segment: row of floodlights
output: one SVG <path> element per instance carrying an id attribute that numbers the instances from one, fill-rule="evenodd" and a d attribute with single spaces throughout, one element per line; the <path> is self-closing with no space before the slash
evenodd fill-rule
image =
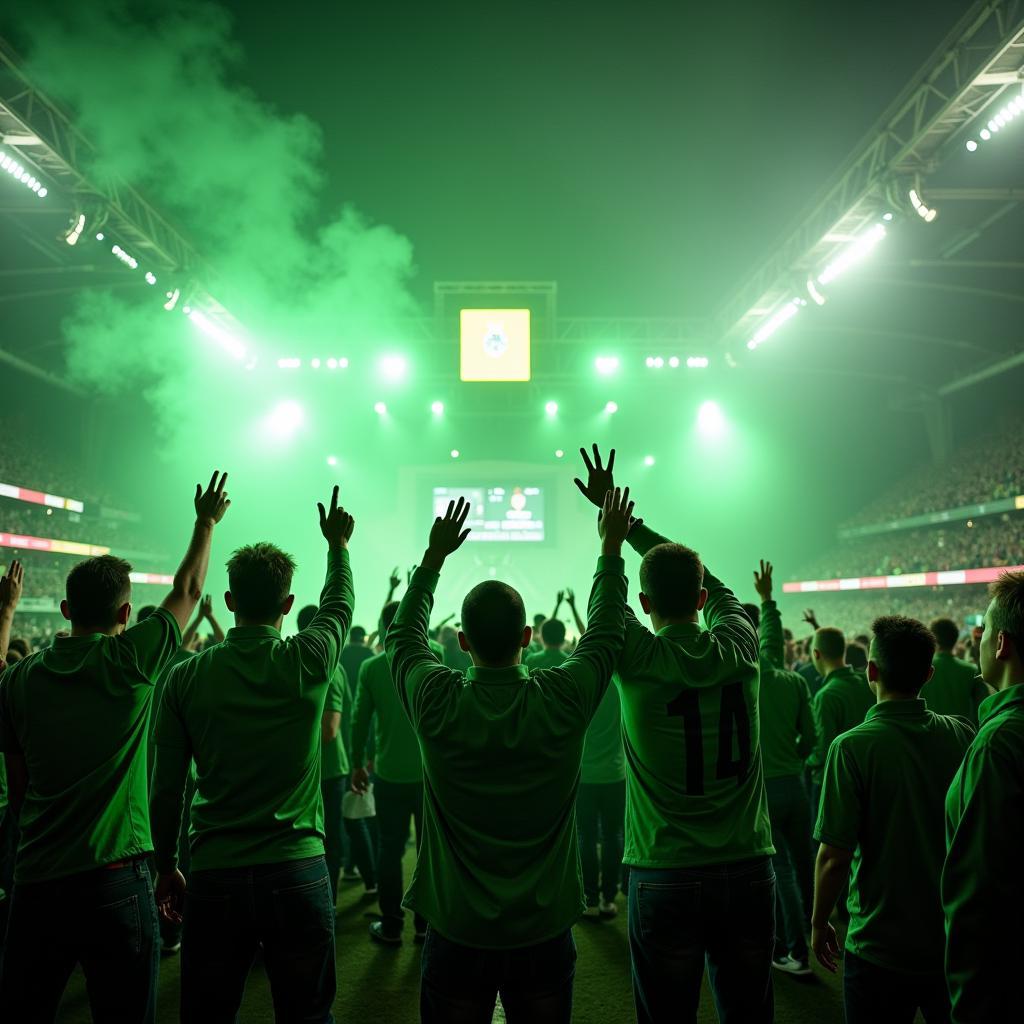
<path id="1" fill-rule="evenodd" d="M 14 158 L 4 151 L 0 149 L 0 168 L 5 171 L 15 180 L 23 184 L 41 198 L 45 198 L 48 193 L 48 189 Z"/>
<path id="2" fill-rule="evenodd" d="M 1018 94 L 989 119 L 985 127 L 980 130 L 978 134 L 981 142 L 987 142 L 1017 116 L 1024 112 L 1024 94 Z M 970 152 L 975 152 L 979 147 L 979 141 L 973 138 L 966 140 L 966 149 Z"/>

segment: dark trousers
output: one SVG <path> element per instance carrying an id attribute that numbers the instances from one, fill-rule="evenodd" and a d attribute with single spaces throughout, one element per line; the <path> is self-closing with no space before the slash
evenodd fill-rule
<path id="1" fill-rule="evenodd" d="M 759 1024 L 773 1020 L 772 961 L 774 941 L 775 878 L 770 858 L 766 857 L 736 863 L 675 870 L 630 869 L 629 928 L 635 1005 L 639 1024 L 678 1024 L 696 1021 L 701 984 L 706 960 L 720 1024 Z"/>
<path id="2" fill-rule="evenodd" d="M 884 968 L 846 951 L 843 960 L 843 986 L 844 1016 L 847 1024 L 912 1024 L 919 1008 L 927 1024 L 947 1024 L 950 1020 L 950 1002 L 944 975 L 941 971 L 929 976 L 910 975 Z"/>
<path id="3" fill-rule="evenodd" d="M 331 1008 L 336 994 L 333 904 L 325 860 L 323 856 L 251 867 L 193 871 L 185 902 L 181 973 L 181 1021 L 185 1024 L 234 1024 L 243 996 L 245 981 L 258 947 L 262 943 L 265 967 L 270 984 L 276 1020 L 293 1024 L 331 1024 Z"/>
<path id="4" fill-rule="evenodd" d="M 4 896 L 0 901 L 0 978 L 3 971 L 3 953 L 11 900 L 15 862 L 18 840 L 18 825 L 9 807 L 0 809 L 0 889 L 4 889 Z M 0 759 L 4 754 L 0 753 Z"/>
<path id="5" fill-rule="evenodd" d="M 323 807 L 325 836 L 325 859 L 330 884 L 332 905 L 336 905 L 338 882 L 344 859 L 345 824 L 342 814 L 342 802 L 348 783 L 347 776 L 339 776 L 334 778 L 321 780 L 321 791 Z"/>
<path id="6" fill-rule="evenodd" d="M 765 780 L 765 786 L 772 827 L 772 836 L 777 852 L 772 861 L 776 875 L 777 901 L 776 929 L 783 940 L 776 945 L 800 960 L 808 957 L 807 932 L 813 906 L 814 858 L 808 840 L 812 829 L 809 798 L 802 776 L 795 775 Z"/>
<path id="7" fill-rule="evenodd" d="M 151 1024 L 155 1021 L 157 976 L 159 961 L 158 926 L 152 881 L 144 857 L 119 867 L 107 867 L 47 882 L 15 885 L 8 925 L 4 970 L 0 988 L 0 1020 L 29 1024 L 54 1021 L 65 986 L 76 964 L 82 965 L 93 1022 L 97 1024 Z"/>
<path id="8" fill-rule="evenodd" d="M 625 809 L 625 781 L 604 784 L 580 783 L 576 804 L 578 834 L 584 891 L 588 906 L 597 906 L 599 896 L 609 902 L 613 901 L 617 893 L 622 864 L 623 836 Z M 599 841 L 601 852 L 599 865 L 598 852 Z"/>
<path id="9" fill-rule="evenodd" d="M 366 886 L 373 889 L 377 884 L 377 872 L 376 867 L 379 842 L 376 816 L 367 818 L 343 818 L 344 841 L 343 846 L 343 861 L 346 870 L 355 867 Z"/>
<path id="10" fill-rule="evenodd" d="M 499 992 L 508 1024 L 567 1024 L 571 1020 L 576 951 L 571 931 L 538 945 L 510 950 L 485 950 L 461 946 L 442 937 L 429 927 L 421 959 L 421 1024 L 490 1024 Z"/>
<path id="11" fill-rule="evenodd" d="M 185 811 L 182 816 L 178 842 L 178 867 L 187 881 L 190 873 L 190 851 L 189 834 L 191 805 L 196 789 L 194 775 L 190 772 L 186 780 L 184 795 L 184 805 Z M 160 934 L 163 946 L 169 949 L 181 943 L 181 923 L 170 922 L 161 917 L 159 921 Z M 155 863 L 151 863 L 151 872 L 156 873 Z"/>
<path id="12" fill-rule="evenodd" d="M 377 823 L 379 831 L 379 851 L 377 865 L 379 896 L 383 930 L 390 936 L 399 936 L 402 930 L 404 915 L 401 904 L 404 891 L 402 863 L 410 832 L 410 821 L 415 822 L 416 847 L 418 851 L 423 821 L 423 783 L 397 783 L 375 778 L 374 789 Z M 426 922 L 418 917 L 415 922 L 417 931 L 425 930 Z"/>

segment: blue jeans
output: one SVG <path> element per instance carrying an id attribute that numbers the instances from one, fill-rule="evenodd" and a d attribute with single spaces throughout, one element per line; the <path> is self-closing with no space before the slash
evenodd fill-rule
<path id="1" fill-rule="evenodd" d="M 915 976 L 884 968 L 846 951 L 843 960 L 843 987 L 844 1017 L 847 1024 L 913 1024 L 919 1007 L 926 1024 L 947 1024 L 950 1020 L 950 1003 L 944 975 L 941 970 L 930 976 Z"/>
<path id="2" fill-rule="evenodd" d="M 377 877 L 379 888 L 379 902 L 384 933 L 392 937 L 400 937 L 403 926 L 404 914 L 401 904 L 404 892 L 402 863 L 410 833 L 410 823 L 415 822 L 417 851 L 423 824 L 423 783 L 396 783 L 374 777 L 374 791 L 379 837 L 379 848 L 377 864 Z M 423 931 L 427 923 L 418 916 L 415 921 L 416 931 Z"/>
<path id="3" fill-rule="evenodd" d="M 325 860 L 323 856 L 243 868 L 193 871 L 186 894 L 183 925 L 181 979 L 181 1021 L 190 1024 L 234 1024 L 243 996 L 246 978 L 260 942 L 270 985 L 276 1019 L 294 1024 L 332 1024 L 331 1008 L 336 994 L 333 902 Z"/>
<path id="4" fill-rule="evenodd" d="M 629 930 L 635 1005 L 639 1024 L 677 1024 L 696 1021 L 702 979 L 706 960 L 719 1019 L 724 1024 L 759 1024 L 773 1020 L 772 960 L 774 944 L 775 877 L 769 857 L 733 863 L 675 870 L 630 869 Z"/>
<path id="5" fill-rule="evenodd" d="M 21 1024 L 41 1024 L 54 1021 L 65 986 L 76 964 L 82 965 L 93 1022 L 97 1024 L 152 1024 L 155 1020 L 159 951 L 157 914 L 151 878 L 144 857 L 117 867 L 106 867 L 52 881 L 15 885 L 8 925 L 4 970 L 0 988 L 0 1019 Z"/>
<path id="6" fill-rule="evenodd" d="M 499 992 L 508 1024 L 567 1024 L 571 1020 L 576 951 L 571 931 L 537 945 L 512 950 L 488 950 L 465 947 L 445 939 L 430 926 L 421 956 L 421 1024 L 490 1024 Z"/>
<path id="7" fill-rule="evenodd" d="M 777 852 L 773 859 L 777 883 L 777 929 L 784 941 L 777 944 L 800 960 L 808 958 L 807 932 L 813 902 L 814 860 L 808 840 L 812 828 L 809 797 L 802 776 L 796 775 L 764 780 L 772 829 L 772 835 Z"/>

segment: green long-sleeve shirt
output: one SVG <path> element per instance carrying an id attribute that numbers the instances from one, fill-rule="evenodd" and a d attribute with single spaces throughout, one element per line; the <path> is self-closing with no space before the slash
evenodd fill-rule
<path id="1" fill-rule="evenodd" d="M 781 616 L 774 601 L 767 601 L 762 604 L 760 626 L 760 680 L 758 705 L 761 727 L 761 745 L 765 779 L 802 775 L 805 761 L 813 751 L 816 737 L 816 728 L 811 706 L 810 692 L 805 679 L 800 674 L 782 669 L 784 652 Z"/>
<path id="2" fill-rule="evenodd" d="M 1019 863 L 1024 845 L 1024 685 L 1013 685 L 990 696 L 981 704 L 979 729 L 948 792 L 946 800 L 947 853 L 941 884 L 946 927 L 946 975 L 952 1001 L 952 1020 L 957 1024 L 1013 1020 L 1019 1015 L 1020 989 L 1018 974 L 1024 955 L 1024 880 Z"/>
<path id="3" fill-rule="evenodd" d="M 326 579 L 317 613 L 307 627 L 286 640 L 271 626 L 234 627 L 224 641 L 173 669 L 164 689 L 156 727 L 157 754 L 151 793 L 151 817 L 158 870 L 166 874 L 176 866 L 184 784 L 190 757 L 195 763 L 196 792 L 191 809 L 190 841 L 193 870 L 267 864 L 323 854 L 324 836 L 320 783 L 322 715 L 351 620 L 354 599 L 348 551 L 336 548 L 329 553 Z"/>
<path id="4" fill-rule="evenodd" d="M 848 666 L 829 672 L 812 701 L 816 738 L 814 748 L 807 762 L 813 782 L 821 784 L 829 748 L 836 737 L 863 722 L 868 712 L 876 703 L 865 676 Z"/>
<path id="5" fill-rule="evenodd" d="M 363 662 L 356 691 L 352 732 L 353 766 L 362 767 L 367 763 L 366 749 L 372 723 L 375 743 L 374 774 L 387 781 L 398 783 L 421 782 L 422 770 L 419 745 L 411 722 L 392 679 L 386 655 L 381 654 Z"/>
<path id="6" fill-rule="evenodd" d="M 404 905 L 423 916 L 439 933 L 454 942 L 477 948 L 508 949 L 540 943 L 570 929 L 585 907 L 579 868 L 575 808 L 585 733 L 607 687 L 622 645 L 626 582 L 621 557 L 599 558 L 589 609 L 589 628 L 575 651 L 561 666 L 530 672 L 522 664 L 506 668 L 472 667 L 467 675 L 439 664 L 427 645 L 426 632 L 438 575 L 418 568 L 384 642 L 394 681 L 419 739 L 424 771 L 424 825 L 418 861 Z"/>
<path id="7" fill-rule="evenodd" d="M 624 862 L 637 867 L 679 868 L 732 862 L 774 853 L 764 786 L 758 709 L 758 641 L 753 625 L 734 594 L 705 568 L 704 584 L 709 594 L 704 610 L 705 629 L 696 622 L 667 626 L 654 635 L 627 609 L 625 646 L 614 678 L 620 693 L 627 771 L 627 805 Z M 640 555 L 666 540 L 644 525 L 633 528 L 628 541 Z"/>

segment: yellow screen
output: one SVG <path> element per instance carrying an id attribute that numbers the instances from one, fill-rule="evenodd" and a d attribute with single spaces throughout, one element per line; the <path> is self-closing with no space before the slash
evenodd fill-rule
<path id="1" fill-rule="evenodd" d="M 531 373 L 530 350 L 530 309 L 463 309 L 460 313 L 460 373 L 462 381 L 529 381 Z"/>

